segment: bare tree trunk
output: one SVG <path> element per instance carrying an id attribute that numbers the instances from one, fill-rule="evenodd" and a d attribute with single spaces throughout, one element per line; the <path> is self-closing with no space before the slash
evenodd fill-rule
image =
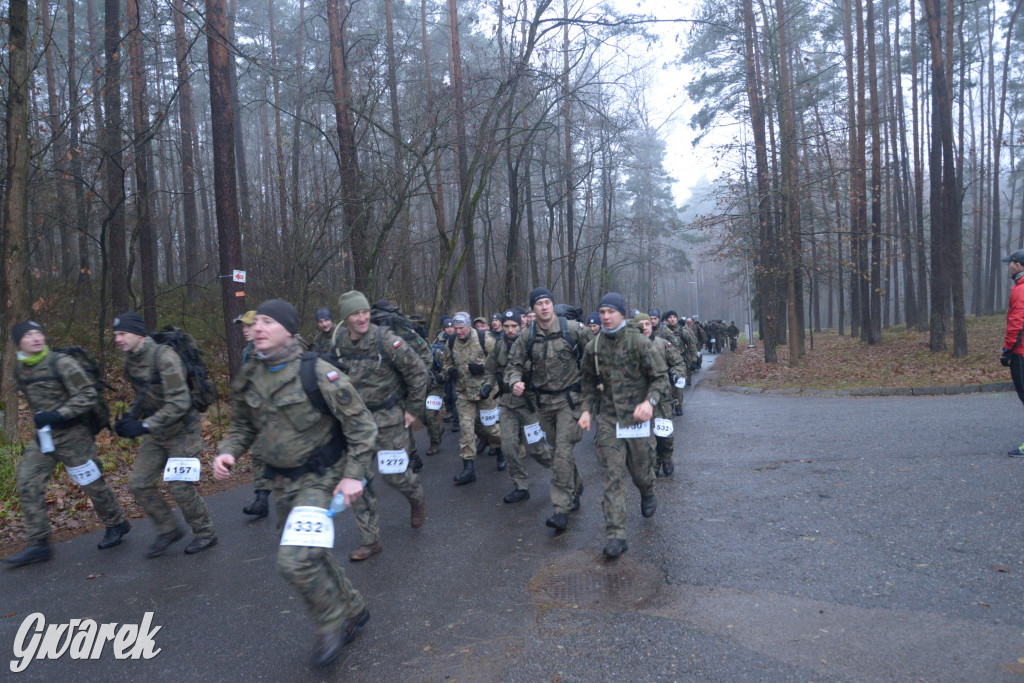
<path id="1" fill-rule="evenodd" d="M 142 312 L 148 329 L 155 330 L 157 326 L 156 301 L 156 278 L 158 267 L 155 251 L 155 239 L 151 223 L 150 168 L 150 135 L 146 102 L 146 90 L 145 67 L 142 61 L 142 38 L 138 0 L 126 0 L 126 19 L 128 23 L 128 37 L 133 110 L 136 187 L 136 207 L 140 247 L 140 272 L 142 283 Z"/>
<path id="2" fill-rule="evenodd" d="M 81 108 L 79 102 L 79 82 L 73 76 L 69 81 L 69 168 L 74 188 L 74 225 L 77 233 L 78 251 L 78 270 L 76 290 L 87 298 L 91 296 L 91 276 L 89 263 L 88 217 L 82 173 L 82 154 L 79 141 L 81 122 Z M 76 54 L 75 0 L 67 0 L 67 32 L 68 44 L 67 61 L 69 74 L 78 74 L 78 66 Z"/>
<path id="3" fill-rule="evenodd" d="M 227 13 L 227 45 L 229 46 L 230 90 L 232 112 L 233 120 L 237 123 L 234 127 L 234 147 L 235 153 L 241 204 L 241 225 L 248 229 L 252 223 L 252 208 L 250 198 L 248 168 L 243 128 L 241 106 L 238 87 L 237 68 L 234 57 L 230 52 L 236 43 L 235 34 L 236 0 L 228 0 Z"/>
<path id="4" fill-rule="evenodd" d="M 198 242 L 198 218 L 196 206 L 193 148 L 196 134 L 192 102 L 192 91 L 187 62 L 188 46 L 184 30 L 184 7 L 183 0 L 174 0 L 172 15 L 175 37 L 181 143 L 180 154 L 182 169 L 182 191 L 185 256 L 185 268 L 184 279 L 187 284 L 187 299 L 193 303 L 198 299 L 199 293 L 197 278 L 199 267 Z"/>
<path id="5" fill-rule="evenodd" d="M 28 45 L 29 21 L 27 0 L 9 0 L 9 28 L 8 51 L 9 87 L 6 128 L 7 161 L 6 168 L 5 222 L 3 236 L 4 268 L 4 315 L 9 324 L 25 320 L 30 313 L 25 278 L 28 266 L 27 244 L 28 212 L 28 183 L 30 168 L 29 107 L 30 71 Z M 18 441 L 18 401 L 14 376 L 15 353 L 8 346 L 8 352 L 3 354 L 3 369 L 0 396 L 5 407 L 3 414 L 4 433 L 8 442 Z"/>
<path id="6" fill-rule="evenodd" d="M 882 234 L 881 135 L 875 30 L 874 0 L 867 0 L 866 32 L 871 110 L 871 133 L 872 137 L 871 152 L 872 156 L 871 167 L 871 264 L 870 325 L 867 337 L 868 344 L 876 344 L 881 342 L 882 317 L 881 313 L 883 285 L 881 279 L 881 250 Z"/>
<path id="7" fill-rule="evenodd" d="M 565 197 L 566 209 L 565 213 L 566 223 L 565 229 L 566 237 L 566 277 L 565 288 L 567 301 L 576 303 L 576 248 L 574 243 L 575 233 L 575 202 L 574 163 L 572 145 L 572 116 L 570 90 L 569 46 L 569 0 L 563 0 L 563 13 L 565 21 L 563 28 L 563 63 L 562 86 L 564 138 L 566 196 Z"/>
<path id="8" fill-rule="evenodd" d="M 277 51 L 277 33 L 274 10 L 274 0 L 268 0 L 269 28 L 271 51 L 271 74 L 273 93 L 275 150 L 276 162 L 276 183 L 278 195 L 280 223 L 275 232 L 283 238 L 286 233 L 286 226 L 288 222 L 287 210 L 286 171 L 284 155 L 281 115 L 279 65 Z"/>
<path id="9" fill-rule="evenodd" d="M 227 28 L 225 0 L 206 0 L 206 26 L 208 53 L 214 162 L 214 175 L 220 270 L 220 274 L 231 274 L 233 269 L 242 269 L 241 244 L 236 185 L 234 139 L 234 122 L 231 104 L 231 59 L 227 46 Z M 233 318 L 245 311 L 244 298 L 235 295 L 240 290 L 231 277 L 221 277 L 222 309 L 225 336 L 228 342 L 228 358 L 230 375 L 234 377 L 241 368 L 241 354 L 243 343 L 240 326 L 233 324 Z"/>
<path id="10" fill-rule="evenodd" d="M 370 294 L 372 267 L 369 246 L 369 207 L 364 205 L 355 136 L 353 115 L 351 110 L 347 68 L 340 4 L 348 15 L 344 0 L 327 0 L 328 25 L 330 37 L 330 58 L 332 70 L 333 100 L 339 143 L 339 178 L 344 204 L 343 209 L 349 234 L 349 239 L 353 268 L 353 285 L 355 289 Z"/>
<path id="11" fill-rule="evenodd" d="M 122 120 L 120 86 L 120 0 L 105 0 L 105 42 L 106 62 L 103 94 L 105 121 L 103 137 L 106 211 L 107 261 L 111 291 L 111 302 L 116 311 L 125 311 L 128 307 L 129 279 L 125 239 L 124 174 L 122 151 Z"/>
<path id="12" fill-rule="evenodd" d="M 799 231 L 799 201 L 797 196 L 798 156 L 796 150 L 796 127 L 793 110 L 792 80 L 789 67 L 790 51 L 787 29 L 788 18 L 784 0 L 776 0 L 779 52 L 778 68 L 779 90 L 779 120 L 781 155 L 781 173 L 782 235 L 785 242 L 785 261 L 787 312 L 789 332 L 789 366 L 794 367 L 799 364 L 802 327 L 799 320 L 799 313 L 802 303 L 797 295 L 797 274 L 800 268 Z"/>

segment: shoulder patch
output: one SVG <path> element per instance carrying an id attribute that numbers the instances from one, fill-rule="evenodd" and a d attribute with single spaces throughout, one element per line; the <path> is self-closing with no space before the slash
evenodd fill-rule
<path id="1" fill-rule="evenodd" d="M 402 340 L 398 337 L 392 344 L 393 348 L 397 348 L 402 344 Z"/>
<path id="2" fill-rule="evenodd" d="M 351 392 L 347 389 L 342 389 L 336 396 L 336 401 L 338 405 L 345 406 L 349 405 L 352 400 L 352 396 Z"/>
<path id="3" fill-rule="evenodd" d="M 333 382 L 340 378 L 340 374 L 335 370 L 329 370 L 325 375 L 327 379 L 331 382 Z"/>

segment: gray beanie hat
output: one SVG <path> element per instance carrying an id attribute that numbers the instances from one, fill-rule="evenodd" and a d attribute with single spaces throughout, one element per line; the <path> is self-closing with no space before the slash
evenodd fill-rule
<path id="1" fill-rule="evenodd" d="M 340 320 L 344 322 L 349 316 L 362 310 L 369 310 L 370 306 L 369 301 L 363 293 L 356 290 L 351 290 L 342 294 L 338 299 L 339 313 Z"/>

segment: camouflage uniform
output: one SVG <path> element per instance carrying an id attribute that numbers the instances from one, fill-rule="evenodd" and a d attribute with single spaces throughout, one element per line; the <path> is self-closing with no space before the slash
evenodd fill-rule
<path id="1" fill-rule="evenodd" d="M 504 381 L 510 386 L 522 380 L 527 385 L 524 395 L 532 394 L 536 402 L 542 428 L 554 448 L 550 494 L 556 514 L 570 512 L 583 485 L 573 454 L 574 445 L 583 437 L 578 422 L 582 408 L 580 374 L 576 352 L 564 337 L 559 319 L 556 317 L 547 331 L 536 321 L 536 337 L 529 355 L 530 328 L 524 328 L 511 348 Z M 567 321 L 567 329 L 581 353 L 590 336 L 589 330 L 576 321 Z"/>
<path id="2" fill-rule="evenodd" d="M 198 414 L 193 406 L 184 363 L 172 348 L 158 344 L 148 337 L 138 351 L 126 353 L 125 372 L 137 394 L 145 394 L 133 414 L 149 428 L 136 456 L 133 469 L 128 478 L 129 488 L 139 504 L 151 518 L 160 534 L 174 533 L 178 525 L 159 488 L 166 462 L 169 457 L 199 458 L 203 445 Z M 173 481 L 167 483 L 171 495 L 197 538 L 214 537 L 214 528 L 203 499 L 199 495 L 193 482 Z"/>
<path id="3" fill-rule="evenodd" d="M 606 536 L 610 539 L 625 539 L 626 497 L 626 478 L 628 472 L 642 496 L 654 495 L 654 479 L 652 438 L 620 439 L 616 437 L 616 422 L 625 428 L 636 423 L 633 414 L 636 407 L 645 400 L 651 399 L 658 405 L 669 397 L 666 363 L 652 342 L 630 324 L 613 334 L 600 333 L 587 345 L 581 362 L 584 410 L 590 411 L 597 429 L 596 445 L 598 460 L 606 471 L 603 507 L 606 523 Z"/>
<path id="4" fill-rule="evenodd" d="M 252 459 L 252 467 L 254 491 L 270 491 L 272 487 L 270 479 L 266 475 L 264 463 L 261 456 L 262 446 L 262 440 L 258 439 L 251 447 Z M 255 359 L 255 351 L 252 342 L 248 342 L 243 352 L 243 356 L 242 361 L 244 365 Z"/>
<path id="5" fill-rule="evenodd" d="M 309 346 L 309 350 L 319 353 L 330 353 L 332 346 L 332 338 L 337 327 L 336 325 L 333 325 L 330 331 L 324 331 L 317 326 L 317 331 L 312 340 Z"/>
<path id="6" fill-rule="evenodd" d="M 526 444 L 524 426 L 539 422 L 540 418 L 528 394 L 518 397 L 513 394 L 510 385 L 506 384 L 503 376 L 509 361 L 510 350 L 514 342 L 502 336 L 496 343 L 485 364 L 489 384 L 501 390 L 498 403 L 501 408 L 501 419 L 499 423 L 503 454 L 507 461 L 509 472 L 516 490 L 528 490 L 528 477 L 524 462 L 524 455 L 528 454 L 544 467 L 550 469 L 553 463 L 553 456 L 549 446 L 543 441 L 532 444 Z"/>
<path id="7" fill-rule="evenodd" d="M 409 439 L 404 423 L 404 415 L 406 411 L 419 418 L 423 417 L 428 376 L 425 368 L 417 355 L 409 345 L 391 331 L 371 323 L 365 335 L 357 341 L 352 340 L 345 325 L 340 328 L 335 338 L 334 355 L 338 357 L 350 381 L 372 414 L 378 429 L 375 451 L 407 449 Z M 376 495 L 372 493 L 362 496 L 352 505 L 360 535 L 360 545 L 369 546 L 379 541 L 379 512 Z M 388 484 L 400 492 L 414 506 L 424 503 L 424 492 L 420 477 L 409 466 L 403 473 L 381 475 Z M 366 470 L 367 481 L 372 484 L 373 468 L 369 465 Z"/>
<path id="8" fill-rule="evenodd" d="M 55 448 L 54 452 L 43 454 L 34 439 L 25 443 L 22 459 L 17 467 L 17 487 L 29 544 L 47 540 L 49 535 L 46 496 L 46 484 L 58 461 L 68 467 L 80 466 L 97 457 L 94 435 L 82 420 L 96 403 L 98 396 L 93 381 L 74 358 L 50 350 L 39 363 L 33 366 L 15 361 L 15 378 L 33 413 L 41 411 L 56 412 L 71 424 L 65 427 L 52 426 L 51 431 Z M 89 497 L 101 521 L 109 528 L 122 524 L 125 518 L 110 486 L 102 476 L 93 482 L 81 487 Z"/>
<path id="9" fill-rule="evenodd" d="M 677 348 L 660 336 L 656 336 L 651 340 L 664 361 L 670 374 L 678 374 L 684 371 L 682 358 Z M 654 465 L 656 473 L 664 463 L 671 463 L 674 447 L 674 433 L 666 437 L 655 436 L 657 461 Z M 655 407 L 653 417 L 671 420 L 672 416 L 671 403 L 667 400 L 659 402 Z"/>
<path id="10" fill-rule="evenodd" d="M 372 416 L 347 377 L 325 361 L 317 359 L 315 367 L 316 383 L 332 414 L 323 414 L 312 404 L 303 388 L 299 372 L 302 361 L 296 348 L 294 357 L 277 370 L 272 372 L 262 360 L 248 364 L 232 385 L 231 426 L 218 451 L 240 458 L 260 434 L 265 442 L 264 455 L 272 481 L 279 529 L 283 525 L 294 506 L 328 508 L 334 495 L 333 490 L 342 478 L 362 479 L 368 476 L 378 432 Z M 363 598 L 352 586 L 330 549 L 300 546 L 279 546 L 276 571 L 297 589 L 319 633 L 329 633 L 339 628 L 344 620 L 361 614 L 364 608 Z M 321 460 L 322 468 L 305 468 L 319 448 L 341 456 L 333 465 Z M 346 446 L 335 442 L 338 424 Z"/>
<path id="11" fill-rule="evenodd" d="M 482 337 L 483 347 L 477 330 L 470 330 L 469 336 L 462 340 L 455 336 L 444 346 L 443 373 L 447 374 L 452 367 L 459 373 L 455 381 L 456 401 L 456 408 L 461 429 L 460 434 L 460 459 L 473 461 L 476 457 L 476 434 L 473 428 L 481 411 L 494 409 L 497 405 L 495 394 L 497 387 L 493 385 L 491 395 L 486 399 L 481 397 L 480 390 L 488 381 L 483 365 L 495 344 L 493 337 L 485 332 Z M 478 423 L 477 427 L 486 438 L 491 446 L 497 448 L 502 445 L 498 424 L 487 426 Z M 478 375 L 473 375 L 470 370 L 470 364 L 481 367 Z"/>
<path id="12" fill-rule="evenodd" d="M 427 393 L 438 395 L 444 391 L 434 380 L 432 371 L 433 367 L 433 355 L 429 344 L 420 336 L 416 334 L 414 339 L 407 337 L 403 337 L 407 347 L 411 348 L 422 363 L 426 372 L 427 384 L 420 406 L 421 412 L 407 408 L 410 412 L 419 418 L 425 425 L 431 446 L 439 446 L 441 441 L 439 411 L 426 410 L 424 404 Z M 415 456 L 418 452 L 414 434 L 414 429 L 410 426 L 408 430 L 410 456 Z"/>

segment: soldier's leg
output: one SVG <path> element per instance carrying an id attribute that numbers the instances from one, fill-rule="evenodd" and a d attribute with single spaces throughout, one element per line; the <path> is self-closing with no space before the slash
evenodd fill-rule
<path id="1" fill-rule="evenodd" d="M 620 440 L 628 443 L 625 455 L 625 463 L 634 484 L 643 496 L 654 494 L 654 470 L 653 463 L 655 456 L 651 437 L 642 439 L 630 439 Z"/>
<path id="2" fill-rule="evenodd" d="M 671 463 L 674 446 L 674 433 L 666 437 L 656 437 L 656 445 L 655 449 L 656 457 L 652 463 L 655 473 L 659 471 L 661 467 L 667 463 Z M 655 411 L 656 417 L 671 420 L 671 414 L 670 409 L 665 402 L 659 404 Z"/>
<path id="3" fill-rule="evenodd" d="M 414 460 L 418 455 L 418 448 L 416 442 L 413 428 L 411 426 L 404 431 L 407 435 L 407 452 L 411 460 Z"/>
<path id="4" fill-rule="evenodd" d="M 499 423 L 489 425 L 484 425 L 478 421 L 480 434 L 484 437 L 492 448 L 499 449 L 502 445 Z M 494 397 L 486 399 L 480 399 L 477 405 L 478 412 L 492 410 L 497 407 L 497 401 Z"/>
<path id="5" fill-rule="evenodd" d="M 553 409 L 542 409 L 542 413 L 546 418 L 541 425 L 546 423 L 552 427 L 550 431 L 545 427 L 549 440 L 554 437 L 554 450 L 552 464 L 552 475 L 550 489 L 551 500 L 556 513 L 567 513 L 573 508 L 575 496 L 579 483 L 579 476 L 573 453 L 575 444 L 580 440 L 582 432 L 577 422 L 573 418 L 574 412 L 566 402 Z"/>
<path id="6" fill-rule="evenodd" d="M 103 524 L 108 527 L 117 526 L 125 522 L 123 511 L 114 494 L 109 483 L 101 476 L 94 481 L 81 487 L 90 499 L 97 514 Z M 57 451 L 58 459 L 67 467 L 78 467 L 96 458 L 96 450 L 95 441 L 90 439 L 79 442 L 78 447 L 73 449 L 61 449 Z"/>
<path id="7" fill-rule="evenodd" d="M 272 482 L 267 476 L 264 462 L 261 456 L 263 449 L 263 441 L 262 437 L 258 437 L 252 448 L 252 456 L 253 462 L 252 466 L 253 476 L 253 486 L 255 491 L 270 491 L 272 487 Z"/>
<path id="8" fill-rule="evenodd" d="M 172 497 L 178 505 L 186 521 L 197 538 L 207 538 L 215 536 L 214 527 L 203 498 L 198 494 L 196 483 L 181 481 L 169 482 L 168 487 Z M 175 438 L 173 444 L 169 444 L 170 457 L 200 458 L 203 444 L 198 419 L 187 432 Z"/>
<path id="9" fill-rule="evenodd" d="M 459 433 L 459 456 L 464 460 L 476 460 L 476 435 L 473 426 L 477 416 L 477 407 L 476 402 L 468 400 L 460 394 L 456 397 L 456 413 L 460 424 L 464 427 Z"/>
<path id="10" fill-rule="evenodd" d="M 603 508 L 606 524 L 606 538 L 626 540 L 625 522 L 626 518 L 626 491 L 627 475 L 625 442 L 633 440 L 616 438 L 615 421 L 602 415 L 597 418 L 596 450 L 598 461 L 605 470 L 605 478 L 603 496 Z"/>
<path id="11" fill-rule="evenodd" d="M 526 442 L 522 429 L 524 423 L 520 416 L 519 412 L 503 406 L 501 418 L 498 425 L 501 438 L 501 445 L 502 451 L 508 463 L 508 470 L 515 490 L 528 490 L 528 476 L 520 447 L 521 443 Z"/>
<path id="12" fill-rule="evenodd" d="M 34 441 L 28 441 L 25 446 L 22 459 L 17 468 L 17 488 L 23 516 L 23 522 L 26 528 L 26 541 L 31 545 L 48 539 L 50 529 L 47 512 L 46 493 L 47 482 L 57 462 L 51 454 L 42 454 Z"/>
<path id="13" fill-rule="evenodd" d="M 328 548 L 281 545 L 279 549 L 275 570 L 299 592 L 318 634 L 330 633 L 340 628 L 344 620 L 359 615 L 364 609 L 363 598 L 346 577 L 344 570 Z M 335 483 L 341 478 L 341 470 L 336 466 L 325 475 L 307 474 L 295 481 L 280 477 L 275 480 L 274 496 L 279 516 L 279 524 L 283 524 L 292 508 L 300 506 L 329 507 Z"/>
<path id="14" fill-rule="evenodd" d="M 379 504 L 373 484 L 374 479 L 372 468 L 367 469 L 367 483 L 364 487 L 364 493 L 353 503 L 351 507 L 359 534 L 360 546 L 373 546 L 380 541 L 379 514 Z"/>
<path id="15" fill-rule="evenodd" d="M 413 505 L 421 504 L 424 499 L 424 492 L 420 476 L 413 471 L 411 464 L 403 473 L 391 474 L 381 474 L 382 478 L 393 488 L 397 490 Z M 404 447 L 405 438 L 408 433 L 403 424 L 379 428 L 377 443 L 378 450 L 399 450 Z"/>
<path id="16" fill-rule="evenodd" d="M 159 534 L 167 534 L 176 530 L 178 525 L 159 488 L 168 454 L 164 444 L 150 435 L 145 437 L 136 455 L 132 471 L 128 478 L 128 486 L 137 502 L 152 520 Z"/>
<path id="17" fill-rule="evenodd" d="M 431 451 L 435 447 L 440 445 L 441 441 L 441 432 L 439 416 L 439 411 L 435 410 L 427 410 L 425 416 L 424 423 L 427 429 L 429 441 L 431 446 Z M 427 455 L 434 455 L 428 451 Z"/>

